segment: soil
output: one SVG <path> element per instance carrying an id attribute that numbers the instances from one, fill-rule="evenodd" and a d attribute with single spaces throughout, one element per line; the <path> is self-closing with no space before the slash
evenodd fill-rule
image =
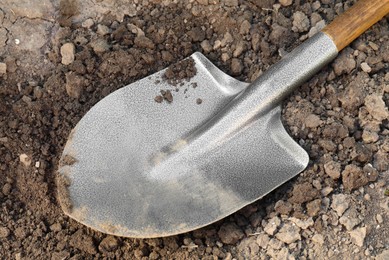
<path id="1" fill-rule="evenodd" d="M 177 236 L 157 239 L 135 239 L 110 236 L 90 229 L 67 217 L 61 210 L 57 197 L 56 172 L 64 145 L 73 127 L 94 104 L 115 90 L 178 62 L 196 51 L 200 51 L 219 68 L 240 80 L 250 82 L 259 76 L 284 55 L 331 21 L 356 1 L 322 0 L 317 1 L 267 0 L 195 0 L 92 1 L 62 0 L 19 1 L 3 0 L 0 9 L 0 244 L 0 255 L 6 259 L 75 259 L 108 258 L 135 259 L 250 259 L 340 259 L 389 259 L 389 198 L 387 194 L 389 181 L 389 18 L 384 18 L 342 51 L 334 61 L 296 91 L 284 102 L 282 118 L 287 131 L 310 154 L 310 165 L 300 175 L 257 202 L 222 220 L 205 228 Z M 182 77 L 191 77 L 192 71 Z"/>

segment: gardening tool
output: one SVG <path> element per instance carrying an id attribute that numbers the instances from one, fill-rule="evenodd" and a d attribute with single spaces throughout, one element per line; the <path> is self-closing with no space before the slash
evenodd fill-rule
<path id="1" fill-rule="evenodd" d="M 65 213 L 76 220 L 96 230 L 118 236 L 148 238 L 174 235 L 199 228 L 221 219 L 264 196 L 299 173 L 307 166 L 309 159 L 307 153 L 288 135 L 280 120 L 281 102 L 288 94 L 336 57 L 338 52 L 389 12 L 389 0 L 361 0 L 325 28 L 288 54 L 251 84 L 238 81 L 222 72 L 200 53 L 194 54 L 184 62 L 193 65 L 197 72 L 189 81 L 177 81 L 181 86 L 171 86 L 172 82 L 166 79 L 166 69 L 120 89 L 100 101 L 84 116 L 71 133 L 62 155 L 58 172 L 58 183 L 59 199 Z M 163 89 L 166 101 L 160 97 L 153 100 Z M 174 88 L 182 89 L 175 93 Z"/>

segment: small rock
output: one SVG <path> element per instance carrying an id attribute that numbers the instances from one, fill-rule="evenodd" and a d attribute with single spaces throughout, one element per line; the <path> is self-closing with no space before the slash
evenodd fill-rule
<path id="1" fill-rule="evenodd" d="M 107 35 L 110 31 L 110 30 L 107 26 L 100 24 L 98 24 L 97 27 L 97 33 L 102 36 Z"/>
<path id="2" fill-rule="evenodd" d="M 90 44 L 92 48 L 95 53 L 101 53 L 105 52 L 109 50 L 110 46 L 106 40 L 104 39 L 99 38 L 91 42 Z"/>
<path id="3" fill-rule="evenodd" d="M 50 230 L 54 232 L 58 232 L 62 230 L 62 225 L 59 223 L 55 223 L 50 226 Z"/>
<path id="4" fill-rule="evenodd" d="M 316 243 L 320 245 L 323 245 L 324 243 L 324 239 L 323 235 L 319 234 L 315 234 L 312 238 L 312 240 L 315 244 Z"/>
<path id="5" fill-rule="evenodd" d="M 281 248 L 283 244 L 280 240 L 274 238 L 270 240 L 268 244 L 268 246 L 269 246 L 274 249 L 277 250 L 281 249 Z"/>
<path id="6" fill-rule="evenodd" d="M 6 227 L 0 227 L 0 238 L 7 238 L 10 234 L 10 230 Z"/>
<path id="7" fill-rule="evenodd" d="M 335 180 L 340 178 L 341 172 L 341 164 L 337 162 L 333 161 L 328 161 L 330 162 L 325 163 L 324 166 L 325 173 L 333 179 Z"/>
<path id="8" fill-rule="evenodd" d="M 0 62 L 0 76 L 2 74 L 6 74 L 7 70 L 7 66 L 6 63 Z"/>
<path id="9" fill-rule="evenodd" d="M 161 93 L 164 99 L 165 100 L 169 103 L 171 103 L 173 101 L 173 97 L 171 91 L 169 90 L 161 90 Z"/>
<path id="10" fill-rule="evenodd" d="M 274 209 L 277 213 L 285 215 L 289 214 L 291 212 L 293 208 L 291 203 L 283 201 L 284 200 L 279 200 L 275 205 Z"/>
<path id="11" fill-rule="evenodd" d="M 203 40 L 205 41 L 202 41 L 200 45 L 201 45 L 201 46 L 204 51 L 204 52 L 208 53 L 208 52 L 212 51 L 213 47 L 212 49 L 212 46 L 208 40 Z"/>
<path id="12" fill-rule="evenodd" d="M 370 73 L 371 72 L 371 68 L 366 62 L 362 62 L 364 63 L 360 63 L 362 64 L 360 65 L 362 70 L 367 73 Z"/>
<path id="13" fill-rule="evenodd" d="M 196 104 L 200 105 L 201 103 L 202 105 L 202 101 L 203 102 L 201 98 L 197 98 L 196 100 Z"/>
<path id="14" fill-rule="evenodd" d="M 376 219 L 379 224 L 383 223 L 383 218 L 381 214 L 377 214 L 376 217 Z"/>
<path id="15" fill-rule="evenodd" d="M 339 217 L 343 215 L 343 214 L 349 207 L 348 197 L 346 195 L 342 194 L 337 194 L 339 195 L 333 195 L 333 200 L 331 206 L 332 209 L 334 209 Z"/>
<path id="16" fill-rule="evenodd" d="M 283 242 L 287 244 L 290 244 L 295 242 L 299 240 L 301 240 L 300 229 L 295 225 L 289 224 L 285 224 L 276 235 L 276 238 Z"/>
<path id="17" fill-rule="evenodd" d="M 5 183 L 3 187 L 2 188 L 2 193 L 7 196 L 8 195 L 10 194 L 12 189 L 12 185 L 9 183 Z"/>
<path id="18" fill-rule="evenodd" d="M 358 217 L 358 214 L 355 208 L 351 208 L 347 210 L 339 220 L 339 223 L 343 225 L 348 231 L 351 231 L 354 227 L 360 223 L 361 223 L 361 221 Z"/>
<path id="19" fill-rule="evenodd" d="M 292 30 L 296 32 L 303 32 L 308 31 L 310 26 L 310 22 L 307 16 L 306 16 L 304 12 L 298 11 L 293 14 L 293 25 Z"/>
<path id="20" fill-rule="evenodd" d="M 162 103 L 163 99 L 164 98 L 160 95 L 157 95 L 154 99 L 154 101 L 158 103 Z"/>
<path id="21" fill-rule="evenodd" d="M 360 247 L 362 247 L 364 243 L 364 240 L 366 236 L 366 231 L 367 231 L 366 227 L 362 227 L 354 230 L 349 233 L 351 238 L 351 241 L 356 245 Z"/>
<path id="22" fill-rule="evenodd" d="M 227 223 L 223 224 L 218 232 L 218 235 L 221 241 L 225 244 L 235 244 L 241 239 L 244 237 L 244 234 L 240 228 L 234 223 Z"/>
<path id="23" fill-rule="evenodd" d="M 65 44 L 61 46 L 60 52 L 62 57 L 62 59 L 61 63 L 65 65 L 69 65 L 70 64 L 74 61 L 75 57 L 75 47 L 73 43 L 65 43 Z"/>
<path id="24" fill-rule="evenodd" d="M 134 24 L 130 23 L 127 24 L 127 29 L 131 32 L 139 37 L 144 36 L 145 36 L 145 34 L 143 30 Z"/>
<path id="25" fill-rule="evenodd" d="M 293 2 L 293 0 L 279 0 L 279 3 L 283 6 L 290 6 Z"/>
<path id="26" fill-rule="evenodd" d="M 93 19 L 90 18 L 88 19 L 83 22 L 82 22 L 81 26 L 84 28 L 88 28 L 87 29 L 91 28 L 94 24 L 94 23 Z"/>
<path id="27" fill-rule="evenodd" d="M 369 182 L 369 179 L 366 173 L 364 173 L 362 169 L 354 164 L 349 164 L 351 165 L 347 165 L 342 173 L 342 181 L 345 188 L 346 189 L 350 191 L 365 185 Z"/>
<path id="28" fill-rule="evenodd" d="M 281 220 L 277 217 L 274 217 L 270 219 L 268 223 L 264 228 L 264 230 L 267 234 L 272 235 L 274 235 L 277 229 L 280 225 L 281 224 Z"/>
<path id="29" fill-rule="evenodd" d="M 384 120 L 389 118 L 389 114 L 388 109 L 385 104 L 385 103 L 382 98 L 382 95 L 375 94 L 371 94 L 365 98 L 365 105 L 367 110 L 372 117 L 378 121 L 381 122 Z"/>
<path id="30" fill-rule="evenodd" d="M 313 221 L 312 217 L 309 218 L 305 220 L 302 220 L 294 217 L 290 217 L 292 218 L 289 218 L 291 222 L 292 221 L 294 223 L 300 228 L 304 230 L 308 228 L 309 227 L 314 225 L 314 221 Z"/>
<path id="31" fill-rule="evenodd" d="M 256 241 L 259 246 L 265 249 L 265 247 L 266 249 L 270 240 L 269 236 L 265 234 L 261 233 L 257 238 L 257 240 Z"/>
<path id="32" fill-rule="evenodd" d="M 321 194 L 322 196 L 326 196 L 330 194 L 333 190 L 333 188 L 328 186 L 329 187 L 326 187 L 321 190 Z"/>
<path id="33" fill-rule="evenodd" d="M 251 28 L 251 25 L 249 21 L 248 20 L 244 20 L 241 24 L 240 27 L 240 31 L 239 29 L 240 34 L 245 35 L 249 33 Z"/>
<path id="34" fill-rule="evenodd" d="M 293 197 L 289 198 L 289 202 L 298 204 L 307 202 L 311 201 L 317 197 L 319 195 L 319 191 L 313 187 L 311 183 L 307 182 L 304 183 L 295 185 L 292 192 L 292 196 Z"/>
<path id="35" fill-rule="evenodd" d="M 311 202 L 307 203 L 306 207 L 307 209 L 307 214 L 312 217 L 315 216 L 317 216 L 321 209 L 321 201 L 320 199 L 316 199 Z"/>
<path id="36" fill-rule="evenodd" d="M 365 144 L 366 143 L 374 143 L 379 140 L 379 135 L 375 132 L 371 131 L 367 129 L 364 129 L 362 134 L 362 138 Z"/>
<path id="37" fill-rule="evenodd" d="M 107 236 L 107 237 L 103 239 L 99 245 L 99 251 L 104 252 L 102 253 L 111 252 L 117 249 L 118 247 L 118 242 L 117 238 L 116 238 L 112 236 Z"/>
<path id="38" fill-rule="evenodd" d="M 241 55 L 244 50 L 246 50 L 246 43 L 243 41 L 239 41 L 233 53 L 233 57 L 237 57 Z"/>
<path id="39" fill-rule="evenodd" d="M 31 165 L 32 161 L 27 154 L 21 154 L 19 157 L 21 163 L 25 165 L 27 167 Z"/>
<path id="40" fill-rule="evenodd" d="M 155 47 L 155 46 L 151 39 L 150 39 L 145 36 L 137 36 L 134 41 L 134 44 L 139 47 L 143 48 L 154 49 Z"/>
<path id="41" fill-rule="evenodd" d="M 225 47 L 228 43 L 229 44 L 233 42 L 233 39 L 232 35 L 228 32 L 227 31 L 224 35 L 224 36 L 220 43 L 221 47 Z M 218 41 L 215 41 L 215 45 L 216 43 Z M 214 49 L 216 49 L 215 47 L 214 45 Z"/>
<path id="42" fill-rule="evenodd" d="M 320 117 L 314 114 L 312 114 L 308 115 L 305 119 L 305 126 L 309 128 L 315 128 L 321 125 L 322 124 L 322 120 L 321 122 Z"/>
<path id="43" fill-rule="evenodd" d="M 236 76 L 240 75 L 243 69 L 243 65 L 240 59 L 234 58 L 231 61 L 231 71 L 232 75 Z"/>
<path id="44" fill-rule="evenodd" d="M 349 74 L 350 74 L 352 70 L 356 67 L 356 62 L 353 57 L 352 55 L 353 49 L 352 49 L 348 47 L 345 51 L 341 52 L 339 56 L 337 57 L 333 63 L 333 66 L 335 74 L 339 76 L 340 75 L 344 73 Z M 351 97 L 346 97 L 349 98 Z"/>
<path id="45" fill-rule="evenodd" d="M 229 60 L 230 58 L 229 54 L 227 53 L 222 53 L 221 58 L 223 62 L 225 62 Z"/>

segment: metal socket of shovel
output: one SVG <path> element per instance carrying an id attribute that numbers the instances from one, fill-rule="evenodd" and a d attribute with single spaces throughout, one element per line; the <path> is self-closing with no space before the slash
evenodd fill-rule
<path id="1" fill-rule="evenodd" d="M 159 90 L 173 88 L 168 82 L 155 83 L 163 77 L 164 70 L 114 92 L 95 105 L 81 120 L 72 132 L 64 149 L 58 173 L 59 200 L 65 213 L 76 220 L 98 231 L 119 236 L 146 238 L 167 236 L 194 230 L 219 220 L 264 196 L 299 173 L 307 166 L 309 159 L 307 154 L 286 132 L 280 120 L 281 102 L 288 94 L 336 57 L 337 53 L 373 24 L 389 12 L 389 0 L 361 0 L 324 29 L 287 55 L 251 84 L 238 81 L 219 70 L 199 52 L 194 54 L 188 59 L 193 59 L 197 73 L 184 88 L 196 83 L 198 87 L 190 89 L 190 98 L 182 91 L 175 93 L 173 103 L 158 103 L 153 101 Z M 199 97 L 204 100 L 200 106 L 195 100 Z"/>

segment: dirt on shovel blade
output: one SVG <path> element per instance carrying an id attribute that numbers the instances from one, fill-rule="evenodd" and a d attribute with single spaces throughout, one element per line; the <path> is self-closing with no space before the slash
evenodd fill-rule
<path id="1" fill-rule="evenodd" d="M 188 62 L 182 71 L 173 65 L 198 50 L 225 72 L 249 83 L 292 49 L 318 31 L 356 1 L 314 1 L 268 0 L 246 1 L 231 0 L 161 1 L 53 1 L 19 1 L 3 0 L 0 9 L 0 256 L 6 259 L 72 259 L 109 258 L 132 259 L 313 259 L 389 259 L 389 198 L 387 194 L 389 174 L 389 87 L 389 19 L 384 18 L 343 51 L 333 62 L 295 92 L 284 103 L 282 120 L 290 134 L 310 155 L 311 163 L 303 173 L 267 196 L 215 224 L 186 234 L 160 239 L 130 239 L 111 236 L 89 229 L 66 216 L 59 205 L 58 196 L 66 197 L 58 187 L 67 185 L 66 180 L 56 180 L 59 159 L 71 130 L 91 107 L 111 92 L 169 66 L 166 79 L 178 85 L 170 89 L 174 103 L 174 89 L 196 73 Z M 204 97 L 196 97 L 197 103 L 210 102 Z M 161 92 L 157 89 L 156 94 L 169 101 Z M 144 102 L 155 102 L 153 96 Z"/>

